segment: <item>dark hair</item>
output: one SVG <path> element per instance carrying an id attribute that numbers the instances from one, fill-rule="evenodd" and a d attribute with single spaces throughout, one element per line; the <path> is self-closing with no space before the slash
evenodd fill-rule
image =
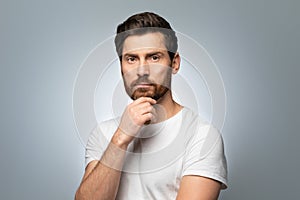
<path id="1" fill-rule="evenodd" d="M 134 15 L 130 17 L 122 23 L 118 25 L 117 30 L 117 34 L 115 38 L 115 44 L 116 50 L 121 61 L 122 58 L 123 44 L 125 40 L 128 36 L 135 35 L 142 35 L 148 33 L 159 32 L 163 34 L 166 47 L 171 60 L 173 59 L 178 47 L 176 34 L 169 24 L 165 19 L 158 15 L 154 13 L 148 12 L 139 13 Z"/>

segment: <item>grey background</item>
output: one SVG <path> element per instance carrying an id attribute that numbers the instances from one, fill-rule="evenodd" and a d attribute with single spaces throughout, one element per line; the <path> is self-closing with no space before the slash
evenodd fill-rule
<path id="1" fill-rule="evenodd" d="M 133 13 L 146 10 L 155 11 L 168 19 L 175 29 L 190 36 L 203 45 L 217 63 L 224 80 L 228 100 L 227 115 L 223 131 L 229 170 L 229 188 L 222 192 L 221 199 L 265 200 L 296 199 L 299 195 L 299 174 L 300 164 L 298 151 L 299 133 L 299 71 L 300 1 L 270 1 L 189 1 L 149 1 L 137 0 L 115 1 L 30 1 L 1 0 L 0 5 L 0 89 L 1 93 L 0 118 L 1 135 L 0 144 L 0 199 L 10 200 L 15 199 L 72 199 L 84 171 L 84 149 L 77 135 L 73 120 L 72 105 L 72 96 L 73 84 L 80 65 L 89 52 L 100 42 L 113 34 L 117 24 Z"/>

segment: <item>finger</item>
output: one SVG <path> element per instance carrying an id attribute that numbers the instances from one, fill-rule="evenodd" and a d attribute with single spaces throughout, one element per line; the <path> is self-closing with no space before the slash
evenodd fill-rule
<path id="1" fill-rule="evenodd" d="M 151 121 L 152 123 L 156 123 L 158 119 L 156 118 L 158 118 L 158 114 L 156 109 L 155 108 L 154 106 L 151 112 L 152 114 Z"/>
<path id="2" fill-rule="evenodd" d="M 149 97 L 141 97 L 139 98 L 132 103 L 137 104 L 139 104 L 144 102 L 148 102 L 153 105 L 154 104 L 156 104 L 156 100 L 153 99 Z"/>
<path id="3" fill-rule="evenodd" d="M 141 115 L 152 111 L 153 107 L 149 102 L 145 102 L 140 104 L 134 105 L 129 105 L 129 107 L 127 108 L 129 115 L 133 115 L 133 116 L 137 115 Z"/>
<path id="4" fill-rule="evenodd" d="M 150 123 L 152 118 L 153 118 L 153 114 L 151 113 L 147 113 L 143 115 L 142 114 L 142 118 L 144 122 L 144 125 L 146 122 L 146 124 Z"/>
<path id="5" fill-rule="evenodd" d="M 153 112 L 154 108 L 155 109 L 152 104 L 148 103 L 150 102 L 146 102 L 144 103 L 143 103 L 137 106 L 137 109 L 140 114 L 144 114 L 146 113 Z"/>
<path id="6" fill-rule="evenodd" d="M 149 112 L 143 114 L 147 116 L 145 117 L 150 117 L 150 119 L 145 122 L 144 125 L 147 125 L 151 123 L 156 123 L 157 121 L 157 113 L 156 109 L 152 106 L 152 107 L 149 111 Z"/>

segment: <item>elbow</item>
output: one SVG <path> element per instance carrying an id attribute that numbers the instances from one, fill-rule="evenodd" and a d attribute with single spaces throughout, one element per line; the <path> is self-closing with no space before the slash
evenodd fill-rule
<path id="1" fill-rule="evenodd" d="M 76 192 L 75 195 L 75 196 L 74 200 L 82 200 L 86 199 L 83 194 L 80 187 L 79 187 Z"/>
<path id="2" fill-rule="evenodd" d="M 75 194 L 74 200 L 80 200 L 81 198 L 80 199 L 79 189 L 78 189 Z"/>

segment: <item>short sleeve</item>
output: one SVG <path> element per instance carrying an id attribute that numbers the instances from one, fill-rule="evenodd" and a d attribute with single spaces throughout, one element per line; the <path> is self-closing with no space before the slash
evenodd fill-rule
<path id="1" fill-rule="evenodd" d="M 183 163 L 182 177 L 186 175 L 196 175 L 205 177 L 213 179 L 222 183 L 222 189 L 227 189 L 227 165 L 225 156 L 224 151 L 224 147 L 222 137 L 218 130 L 211 125 L 205 125 L 203 126 L 199 126 L 196 132 L 188 143 L 186 149 L 184 156 Z"/>
<path id="2" fill-rule="evenodd" d="M 85 161 L 86 167 L 91 161 L 96 160 L 100 160 L 101 157 L 105 150 L 108 143 L 101 130 L 100 125 L 98 125 L 91 133 L 88 140 L 86 147 L 85 157 Z"/>

